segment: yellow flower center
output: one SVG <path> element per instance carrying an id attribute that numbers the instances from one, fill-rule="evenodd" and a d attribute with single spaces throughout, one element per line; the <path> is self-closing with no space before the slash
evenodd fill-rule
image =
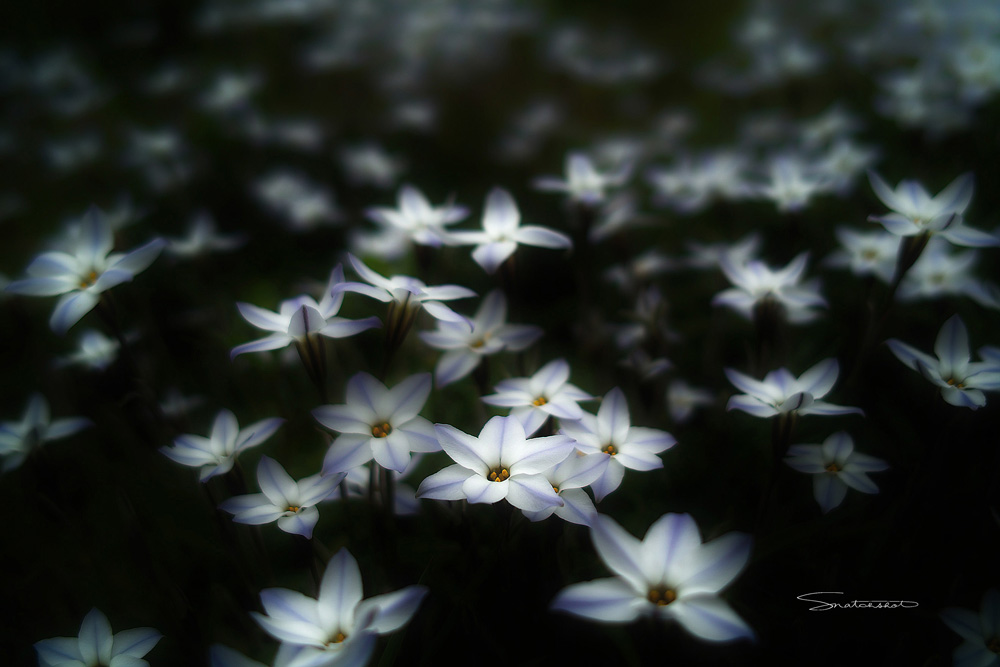
<path id="1" fill-rule="evenodd" d="M 617 448 L 612 444 L 607 444 L 601 451 L 610 455 L 611 456 L 615 456 L 618 452 Z"/>
<path id="2" fill-rule="evenodd" d="M 558 494 L 560 491 L 559 487 L 554 485 L 553 486 L 553 491 Z"/>
<path id="3" fill-rule="evenodd" d="M 338 632 L 335 636 L 327 641 L 326 644 L 328 646 L 335 644 L 340 644 L 346 640 L 346 636 L 343 632 Z"/>
<path id="4" fill-rule="evenodd" d="M 548 401 L 544 396 L 538 396 L 532 403 L 533 406 L 540 407 L 546 405 Z"/>
<path id="5" fill-rule="evenodd" d="M 966 387 L 963 382 L 954 378 L 950 378 L 946 381 L 949 386 L 953 386 L 959 389 Z"/>
<path id="6" fill-rule="evenodd" d="M 676 591 L 670 588 L 663 587 L 661 588 L 653 588 L 649 590 L 647 599 L 658 606 L 665 606 L 676 600 L 677 596 Z"/>
<path id="7" fill-rule="evenodd" d="M 861 253 L 861 257 L 866 260 L 871 261 L 875 260 L 879 256 L 876 250 L 869 248 L 865 248 Z"/>
<path id="8" fill-rule="evenodd" d="M 86 289 L 93 285 L 99 277 L 97 271 L 91 270 L 85 279 L 83 277 L 79 283 L 79 289 Z"/>
<path id="9" fill-rule="evenodd" d="M 837 473 L 841 471 L 841 469 L 836 462 L 831 462 L 825 466 L 825 471 L 832 473 Z"/>
<path id="10" fill-rule="evenodd" d="M 373 425 L 372 429 L 372 433 L 373 437 L 380 438 L 385 438 L 393 431 L 391 426 L 388 422 L 384 422 L 380 424 Z"/>
<path id="11" fill-rule="evenodd" d="M 494 468 L 489 471 L 488 477 L 489 480 L 495 482 L 501 482 L 507 480 L 510 476 L 508 469 L 504 468 Z"/>

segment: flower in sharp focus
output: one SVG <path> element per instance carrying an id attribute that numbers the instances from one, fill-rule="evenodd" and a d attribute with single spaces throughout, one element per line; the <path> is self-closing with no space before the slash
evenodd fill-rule
<path id="1" fill-rule="evenodd" d="M 346 549 L 341 549 L 329 562 L 321 580 L 318 598 L 311 598 L 295 591 L 277 588 L 264 589 L 261 593 L 261 601 L 266 614 L 254 613 L 254 617 L 263 629 L 282 643 L 277 662 L 292 667 L 359 667 L 367 663 L 374 649 L 376 636 L 392 632 L 405 625 L 416 611 L 427 591 L 425 586 L 412 585 L 397 591 L 364 599 L 361 574 L 357 562 Z"/>
<path id="2" fill-rule="evenodd" d="M 565 359 L 557 359 L 545 365 L 529 378 L 514 378 L 502 380 L 495 386 L 497 393 L 482 397 L 483 402 L 495 406 L 512 408 L 510 415 L 520 421 L 528 435 L 535 433 L 550 417 L 573 420 L 580 420 L 584 413 L 577 403 L 595 398 L 569 382 L 570 368 Z"/>
<path id="3" fill-rule="evenodd" d="M 148 662 L 142 658 L 155 647 L 162 635 L 154 628 L 137 628 L 113 634 L 109 621 L 103 613 L 94 608 L 84 617 L 78 637 L 62 637 L 43 640 L 35 644 L 40 667 L 133 667 L 148 666 Z"/>
<path id="4" fill-rule="evenodd" d="M 689 514 L 670 514 L 663 515 L 650 528 L 641 542 L 608 517 L 599 514 L 591 528 L 591 536 L 600 557 L 616 576 L 572 585 L 562 590 L 553 601 L 551 608 L 598 621 L 624 623 L 645 616 L 676 621 L 691 634 L 708 641 L 725 641 L 754 637 L 753 631 L 717 594 L 740 573 L 748 560 L 751 542 L 749 536 L 739 533 L 729 533 L 703 544 L 697 525 Z"/>
<path id="5" fill-rule="evenodd" d="M 303 344 L 316 335 L 338 338 L 351 336 L 379 325 L 378 318 L 372 317 L 356 320 L 337 317 L 344 298 L 343 291 L 334 288 L 345 286 L 342 266 L 338 265 L 331 274 L 326 290 L 318 304 L 312 296 L 303 295 L 282 302 L 277 313 L 246 303 L 237 303 L 238 309 L 246 321 L 258 328 L 273 332 L 265 338 L 236 346 L 231 352 L 231 359 L 242 353 L 264 351 L 282 348 L 292 343 Z"/>
<path id="6" fill-rule="evenodd" d="M 676 438 L 663 430 L 631 426 L 628 408 L 623 391 L 616 387 L 604 397 L 596 416 L 585 412 L 578 421 L 564 420 L 560 422 L 561 432 L 573 439 L 578 450 L 586 454 L 600 453 L 609 458 L 609 463 L 603 474 L 591 485 L 597 502 L 620 486 L 626 468 L 643 471 L 661 468 L 664 464 L 658 455 L 676 444 Z"/>
<path id="7" fill-rule="evenodd" d="M 962 637 L 964 642 L 954 650 L 953 663 L 954 667 L 1000 667 L 1000 591 L 991 588 L 984 596 L 980 613 L 960 608 L 946 608 L 940 614 L 942 621 L 952 630 Z"/>
<path id="8" fill-rule="evenodd" d="M 460 244 L 474 244 L 473 259 L 488 273 L 494 273 L 501 264 L 513 255 L 519 244 L 548 248 L 570 248 L 572 244 L 569 236 L 544 227 L 531 225 L 521 226 L 520 221 L 520 213 L 512 196 L 504 189 L 494 188 L 487 197 L 485 210 L 482 221 L 482 231 L 456 231 L 451 234 L 452 240 Z"/>
<path id="9" fill-rule="evenodd" d="M 84 216 L 69 247 L 69 252 L 53 251 L 42 253 L 27 267 L 29 278 L 12 282 L 6 287 L 6 291 L 24 295 L 41 296 L 61 296 L 50 319 L 50 326 L 56 333 L 63 334 L 98 304 L 101 293 L 121 283 L 130 281 L 153 262 L 167 243 L 162 239 L 155 239 L 128 253 L 111 253 L 114 241 L 112 229 L 104 214 L 93 205 Z"/>
<path id="10" fill-rule="evenodd" d="M 0 471 L 6 472 L 20 466 L 33 449 L 47 442 L 67 437 L 91 425 L 91 420 L 80 417 L 74 417 L 51 420 L 49 406 L 45 398 L 38 392 L 30 397 L 22 419 L 18 422 L 9 421 L 0 423 Z"/>
<path id="11" fill-rule="evenodd" d="M 285 532 L 310 538 L 319 517 L 318 510 L 315 505 L 331 496 L 344 477 L 344 473 L 323 476 L 313 475 L 297 482 L 291 478 L 281 465 L 269 457 L 263 455 L 257 469 L 257 477 L 262 493 L 235 496 L 222 502 L 219 508 L 234 515 L 233 520 L 239 523 L 256 525 L 277 522 L 278 528 Z"/>
<path id="12" fill-rule="evenodd" d="M 893 234 L 904 237 L 931 234 L 939 235 L 955 245 L 981 247 L 1000 245 L 1000 240 L 995 236 L 964 225 L 963 213 L 971 201 L 974 186 L 972 174 L 964 174 L 956 179 L 937 195 L 932 198 L 917 181 L 907 180 L 901 181 L 894 191 L 876 172 L 869 171 L 869 180 L 876 195 L 893 212 L 879 216 L 870 216 L 868 220 L 880 223 Z"/>
<path id="13" fill-rule="evenodd" d="M 824 513 L 840 505 L 846 495 L 848 486 L 864 493 L 873 494 L 878 492 L 878 487 L 868 478 L 867 473 L 886 470 L 889 466 L 884 460 L 855 452 L 852 438 L 845 432 L 839 432 L 830 436 L 821 444 L 792 445 L 789 449 L 785 462 L 795 470 L 813 475 L 814 496 Z"/>
<path id="14" fill-rule="evenodd" d="M 484 357 L 504 351 L 521 351 L 535 342 L 542 334 L 542 328 L 533 325 L 511 324 L 506 323 L 507 308 L 506 299 L 501 291 L 495 289 L 484 298 L 472 321 L 473 325 L 470 332 L 464 324 L 447 321 L 439 321 L 437 330 L 418 333 L 420 338 L 431 347 L 446 351 L 436 365 L 435 373 L 437 386 L 442 387 L 465 377 L 479 365 Z"/>
<path id="15" fill-rule="evenodd" d="M 464 219 L 468 214 L 466 207 L 450 204 L 434 208 L 419 190 L 409 185 L 402 185 L 398 195 L 398 209 L 393 209 L 380 207 L 370 208 L 364 211 L 368 218 L 388 229 L 401 232 L 416 244 L 430 246 L 441 246 L 447 239 L 447 231 L 445 226 Z"/>
<path id="16" fill-rule="evenodd" d="M 269 438 L 285 420 L 280 418 L 262 419 L 240 430 L 235 414 L 228 410 L 221 410 L 216 417 L 209 437 L 188 434 L 177 436 L 172 447 L 163 447 L 159 450 L 169 458 L 182 465 L 200 468 L 199 478 L 203 483 L 212 477 L 228 472 L 234 466 L 237 456 L 244 451 L 261 444 Z"/>
<path id="17" fill-rule="evenodd" d="M 908 367 L 915 370 L 941 389 L 942 398 L 949 404 L 974 410 L 986 405 L 984 391 L 1000 390 L 1000 364 L 990 360 L 972 362 L 967 329 L 962 319 L 955 315 L 945 322 L 936 339 L 934 350 L 936 358 L 896 339 L 890 339 L 887 343 L 894 355 Z"/>
<path id="18" fill-rule="evenodd" d="M 425 404 L 431 389 L 431 377 L 429 373 L 412 375 L 390 389 L 368 373 L 360 372 L 349 380 L 346 391 L 346 404 L 320 406 L 312 411 L 313 416 L 324 426 L 341 434 L 331 445 L 324 460 L 323 473 L 328 474 L 346 471 L 364 464 L 373 459 L 383 467 L 400 473 L 410 464 L 410 452 L 440 451 L 433 425 L 418 414 Z"/>
<path id="19" fill-rule="evenodd" d="M 520 422 L 513 418 L 497 416 L 488 421 L 478 437 L 469 435 L 449 425 L 437 424 L 435 428 L 442 448 L 456 463 L 424 479 L 417 491 L 417 497 L 444 500 L 457 500 L 466 499 L 471 503 L 485 503 L 492 504 L 504 499 L 517 508 L 531 512 L 564 504 L 550 483 L 542 474 L 571 455 L 574 444 L 571 439 L 560 435 L 528 439 Z"/>
<path id="20" fill-rule="evenodd" d="M 830 392 L 839 374 L 839 365 L 836 359 L 830 358 L 820 362 L 796 378 L 785 367 L 770 372 L 760 381 L 730 368 L 725 369 L 726 376 L 733 385 L 747 393 L 732 396 L 727 403 L 727 410 L 737 409 L 758 417 L 771 417 L 794 412 L 799 415 L 815 414 L 828 416 L 855 413 L 864 415 L 860 408 L 835 405 L 819 400 Z"/>
<path id="21" fill-rule="evenodd" d="M 803 252 L 782 269 L 772 270 L 760 260 L 750 260 L 744 263 L 735 262 L 729 255 L 723 255 L 720 259 L 720 268 L 734 286 L 715 295 L 712 301 L 713 305 L 724 305 L 732 308 L 749 319 L 754 319 L 755 311 L 773 303 L 781 308 L 788 322 L 803 323 L 813 320 L 817 315 L 814 307 L 824 307 L 828 304 L 819 293 L 818 285 L 814 280 L 800 285 L 800 280 L 805 270 L 808 255 Z"/>
<path id="22" fill-rule="evenodd" d="M 546 191 L 564 192 L 573 201 L 589 206 L 595 206 L 604 201 L 606 189 L 623 186 L 631 171 L 631 166 L 627 164 L 611 174 L 600 173 L 585 154 L 578 152 L 572 152 L 567 155 L 565 163 L 566 180 L 555 177 L 540 177 L 533 182 L 536 189 Z"/>

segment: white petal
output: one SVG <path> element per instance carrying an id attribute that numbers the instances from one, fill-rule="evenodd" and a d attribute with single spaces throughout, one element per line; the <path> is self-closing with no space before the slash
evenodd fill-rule
<path id="1" fill-rule="evenodd" d="M 681 600 L 662 608 L 664 615 L 674 618 L 691 633 L 698 637 L 711 641 L 728 641 L 743 638 L 752 639 L 754 634 L 751 628 L 723 601 L 717 597 L 709 595 L 699 595 Z"/>
<path id="2" fill-rule="evenodd" d="M 442 500 L 460 500 L 466 498 L 462 487 L 468 478 L 477 474 L 462 466 L 456 464 L 447 467 L 440 471 L 429 476 L 422 481 L 417 490 L 416 494 L 417 498 L 428 498 Z"/>
<path id="3" fill-rule="evenodd" d="M 53 331 L 60 335 L 64 334 L 76 323 L 96 306 L 99 300 L 98 295 L 89 291 L 82 291 L 63 295 L 58 302 L 55 309 L 50 318 L 50 326 Z"/>
<path id="4" fill-rule="evenodd" d="M 599 515 L 592 525 L 591 537 L 600 557 L 609 568 L 629 582 L 637 594 L 644 595 L 647 591 L 649 583 L 643 565 L 644 560 L 642 543 L 609 517 L 604 515 Z"/>
<path id="5" fill-rule="evenodd" d="M 637 597 L 636 593 L 624 581 L 614 578 L 607 578 L 572 585 L 559 592 L 550 608 L 557 611 L 565 611 L 583 617 L 606 622 L 627 622 L 637 619 L 645 605 L 645 600 Z"/>
<path id="6" fill-rule="evenodd" d="M 278 462 L 267 456 L 263 456 L 260 460 L 257 470 L 257 477 L 262 493 L 276 506 L 287 505 L 291 497 L 297 496 L 297 486 L 295 482 Z"/>

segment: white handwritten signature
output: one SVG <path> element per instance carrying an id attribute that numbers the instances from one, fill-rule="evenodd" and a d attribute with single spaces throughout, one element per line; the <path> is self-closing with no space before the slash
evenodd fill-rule
<path id="1" fill-rule="evenodd" d="M 809 608 L 808 611 L 826 611 L 832 609 L 886 609 L 913 608 L 918 606 L 918 602 L 907 600 L 853 600 L 849 602 L 834 602 L 818 599 L 813 596 L 828 595 L 843 595 L 843 592 L 826 591 L 809 593 L 797 596 L 797 599 L 807 602 L 817 603 L 817 605 Z"/>

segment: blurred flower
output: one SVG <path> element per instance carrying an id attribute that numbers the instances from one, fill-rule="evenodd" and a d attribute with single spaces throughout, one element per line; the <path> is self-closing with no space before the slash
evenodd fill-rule
<path id="1" fill-rule="evenodd" d="M 773 270 L 759 260 L 751 260 L 740 264 L 731 256 L 725 255 L 720 258 L 720 268 L 734 286 L 715 295 L 712 304 L 729 306 L 752 321 L 757 310 L 772 304 L 779 306 L 788 322 L 795 323 L 809 322 L 817 317 L 816 307 L 826 307 L 826 301 L 820 294 L 816 281 L 799 284 L 805 270 L 808 254 L 803 252 L 782 269 Z"/>
<path id="2" fill-rule="evenodd" d="M 405 625 L 416 611 L 427 591 L 425 586 L 412 585 L 396 591 L 363 600 L 362 578 L 357 562 L 346 549 L 341 549 L 329 562 L 321 580 L 318 597 L 314 599 L 287 589 L 271 588 L 261 591 L 261 602 L 267 614 L 253 613 L 254 617 L 263 629 L 282 643 L 278 663 L 289 666 L 316 667 L 360 667 L 367 663 L 374 649 L 376 636 L 392 632 Z"/>
<path id="3" fill-rule="evenodd" d="M 561 432 L 573 439 L 578 450 L 586 454 L 601 453 L 610 459 L 607 467 L 600 477 L 591 485 L 598 502 L 620 486 L 626 468 L 642 471 L 662 468 L 663 463 L 658 454 L 677 444 L 675 438 L 665 431 L 649 428 L 631 426 L 628 408 L 623 391 L 616 387 L 605 396 L 596 416 L 586 413 L 578 421 L 560 420 Z"/>
<path id="4" fill-rule="evenodd" d="M 997 667 L 1000 663 L 1000 591 L 991 588 L 984 596 L 980 613 L 960 608 L 946 608 L 940 614 L 942 621 L 952 630 L 961 636 L 964 641 L 953 653 L 953 667 Z"/>
<path id="5" fill-rule="evenodd" d="M 748 183 L 745 175 L 748 159 L 743 153 L 720 150 L 700 155 L 696 159 L 685 155 L 672 168 L 653 168 L 645 176 L 654 190 L 653 202 L 668 206 L 681 214 L 691 214 L 702 210 L 715 200 L 737 200 L 745 198 L 752 193 L 752 188 Z"/>
<path id="6" fill-rule="evenodd" d="M 712 393 L 706 390 L 692 387 L 682 379 L 675 379 L 669 384 L 666 395 L 668 410 L 675 423 L 682 424 L 689 420 L 695 409 L 700 406 L 708 405 L 714 402 Z"/>
<path id="7" fill-rule="evenodd" d="M 689 267 L 699 269 L 714 269 L 720 266 L 724 257 L 729 264 L 736 266 L 745 265 L 751 261 L 758 251 L 761 241 L 760 234 L 753 232 L 738 241 L 731 243 L 722 242 L 718 243 L 702 243 L 690 240 L 686 243 L 690 256 L 686 262 Z"/>
<path id="8" fill-rule="evenodd" d="M 118 341 L 108 337 L 96 330 L 88 329 L 83 332 L 79 340 L 79 350 L 63 357 L 59 361 L 59 365 L 78 365 L 95 370 L 103 370 L 113 363 L 117 358 L 120 346 Z"/>
<path id="9" fill-rule="evenodd" d="M 267 207 L 280 217 L 296 232 L 311 229 L 321 224 L 336 222 L 340 215 L 330 194 L 321 187 L 314 184 L 301 174 L 285 169 L 278 169 L 257 180 L 253 188 L 257 197 Z"/>
<path id="10" fill-rule="evenodd" d="M 520 226 L 520 214 L 513 198 L 507 191 L 500 188 L 494 188 L 488 195 L 482 222 L 483 231 L 456 231 L 451 234 L 452 239 L 460 244 L 476 244 L 472 258 L 488 273 L 494 273 L 499 266 L 513 254 L 519 244 L 550 248 L 569 248 L 573 244 L 567 235 L 544 227 L 530 225 Z"/>
<path id="11" fill-rule="evenodd" d="M 825 440 L 822 445 L 816 444 L 793 445 L 788 450 L 785 462 L 795 470 L 813 475 L 814 496 L 824 513 L 840 505 L 846 495 L 848 486 L 864 493 L 873 494 L 878 492 L 877 486 L 868 478 L 867 473 L 886 470 L 889 466 L 885 461 L 866 455 L 855 452 L 853 441 L 846 432 L 841 431 L 832 435 Z"/>
<path id="12" fill-rule="evenodd" d="M 571 201 L 590 206 L 596 206 L 605 200 L 605 189 L 623 186 L 631 171 L 630 165 L 621 166 L 615 173 L 607 174 L 599 173 L 585 153 L 572 152 L 567 155 L 565 165 L 566 179 L 548 176 L 535 179 L 534 186 L 537 190 L 563 192 L 567 194 Z"/>
<path id="13" fill-rule="evenodd" d="M 441 450 L 430 422 L 418 415 L 429 395 L 431 388 L 431 377 L 429 373 L 414 374 L 390 389 L 369 374 L 363 372 L 355 375 L 348 382 L 346 392 L 346 404 L 320 406 L 312 411 L 313 416 L 324 426 L 341 434 L 331 445 L 324 459 L 323 473 L 328 474 L 346 471 L 366 463 L 373 458 L 381 467 L 401 472 L 410 464 L 410 452 L 429 452 Z"/>
<path id="14" fill-rule="evenodd" d="M 825 259 L 825 265 L 841 268 L 849 268 L 854 275 L 861 276 L 873 275 L 884 282 L 889 283 L 892 279 L 895 268 L 899 247 L 899 238 L 883 230 L 872 232 L 860 232 L 844 226 L 840 226 L 834 231 L 842 247 Z"/>
<path id="15" fill-rule="evenodd" d="M 0 456 L 3 472 L 15 469 L 20 466 L 33 449 L 47 442 L 67 437 L 93 424 L 90 420 L 82 417 L 74 417 L 51 420 L 49 406 L 45 398 L 40 393 L 33 393 L 29 400 L 20 422 L 0 422 Z"/>
<path id="16" fill-rule="evenodd" d="M 219 112 L 229 112 L 246 110 L 254 93 L 262 86 L 263 80 L 261 74 L 254 72 L 241 73 L 235 72 L 221 72 L 215 78 L 200 97 L 200 104 L 207 109 Z"/>
<path id="17" fill-rule="evenodd" d="M 77 638 L 62 637 L 43 640 L 35 644 L 40 667 L 94 667 L 100 665 L 111 667 L 148 667 L 149 663 L 142 658 L 155 647 L 162 635 L 153 628 L 137 628 L 113 634 L 109 621 L 103 613 L 94 607 L 84 618 Z"/>
<path id="18" fill-rule="evenodd" d="M 103 213 L 93 205 L 85 215 L 75 238 L 70 241 L 70 252 L 45 252 L 38 256 L 26 269 L 31 278 L 10 282 L 5 291 L 36 296 L 62 295 L 50 319 L 50 326 L 56 333 L 63 334 L 98 304 L 101 293 L 121 283 L 129 281 L 153 262 L 167 243 L 161 239 L 155 239 L 126 254 L 110 252 L 114 241 L 111 227 Z"/>
<path id="19" fill-rule="evenodd" d="M 394 490 L 393 494 L 394 506 L 393 511 L 395 515 L 400 516 L 414 515 L 419 513 L 419 502 L 412 486 L 406 483 L 407 478 L 416 470 L 425 455 L 418 453 L 411 456 L 409 464 L 400 472 L 389 469 L 388 473 L 394 481 Z M 371 473 L 369 464 L 355 467 L 346 471 L 346 476 L 342 484 L 346 486 L 348 498 L 368 498 L 369 487 L 371 482 Z M 440 450 L 439 444 L 436 450 Z M 435 443 L 437 442 L 435 433 Z"/>
<path id="20" fill-rule="evenodd" d="M 206 438 L 198 435 L 187 434 L 176 437 L 173 447 L 161 447 L 160 451 L 169 458 L 182 465 L 200 468 L 199 480 L 204 482 L 212 477 L 226 473 L 234 466 L 237 456 L 247 449 L 260 445 L 269 438 L 285 420 L 280 418 L 274 418 L 257 421 L 241 430 L 234 414 L 228 410 L 221 410 L 215 418 L 210 436 Z"/>
<path id="21" fill-rule="evenodd" d="M 528 436 L 535 433 L 550 416 L 561 419 L 580 420 L 584 414 L 577 402 L 595 398 L 569 382 L 570 368 L 565 359 L 557 359 L 545 365 L 529 378 L 514 378 L 502 380 L 495 386 L 498 393 L 482 397 L 483 402 L 495 406 L 512 408 L 510 415 L 521 422 Z"/>
<path id="22" fill-rule="evenodd" d="M 727 641 L 742 638 L 753 638 L 754 632 L 717 594 L 742 571 L 749 557 L 751 542 L 748 535 L 730 532 L 703 545 L 697 525 L 688 514 L 665 514 L 650 527 L 641 542 L 607 516 L 599 515 L 591 527 L 591 536 L 600 558 L 616 576 L 573 585 L 561 590 L 550 607 L 597 621 L 620 623 L 632 621 L 642 616 L 652 616 L 665 620 L 675 620 L 691 634 L 709 641 Z"/>
<path id="23" fill-rule="evenodd" d="M 214 221 L 208 213 L 203 211 L 196 215 L 192 222 L 187 238 L 168 239 L 169 243 L 166 252 L 180 258 L 191 258 L 212 252 L 225 252 L 233 250 L 241 246 L 245 241 L 245 237 L 240 234 L 225 235 L 216 233 Z"/>
<path id="24" fill-rule="evenodd" d="M 263 455 L 258 465 L 257 477 L 262 493 L 235 496 L 222 502 L 219 508 L 234 515 L 233 520 L 239 523 L 256 525 L 277 522 L 278 528 L 285 532 L 310 538 L 320 515 L 315 505 L 331 496 L 346 474 L 341 473 L 324 476 L 318 475 L 307 477 L 297 482 L 291 478 L 281 465 L 271 458 Z"/>
<path id="25" fill-rule="evenodd" d="M 405 168 L 403 161 L 388 154 L 380 147 L 374 144 L 364 144 L 342 150 L 340 154 L 340 160 L 349 180 L 357 184 L 370 185 L 384 189 L 391 188 Z"/>
<path id="26" fill-rule="evenodd" d="M 469 503 L 485 503 L 492 504 L 504 499 L 517 508 L 530 512 L 564 504 L 542 473 L 572 455 L 573 441 L 562 435 L 528 439 L 520 422 L 511 417 L 495 416 L 488 421 L 477 438 L 448 425 L 438 423 L 435 428 L 442 448 L 456 463 L 425 478 L 418 488 L 416 497 L 444 500 L 468 499 Z"/>
<path id="27" fill-rule="evenodd" d="M 814 195 L 827 192 L 831 189 L 828 178 L 817 173 L 815 169 L 801 158 L 789 155 L 784 155 L 772 159 L 769 166 L 770 182 L 757 187 L 756 191 L 758 195 L 775 203 L 780 211 L 786 213 L 799 212 L 805 208 Z"/>
<path id="28" fill-rule="evenodd" d="M 467 208 L 449 203 L 440 207 L 433 207 L 419 190 L 409 185 L 402 185 L 398 195 L 398 209 L 380 208 L 370 208 L 365 211 L 367 217 L 386 228 L 401 231 L 415 244 L 430 246 L 439 246 L 447 240 L 447 232 L 444 227 L 465 218 L 468 213 Z"/>
<path id="29" fill-rule="evenodd" d="M 596 508 L 583 488 L 593 483 L 603 474 L 609 463 L 609 457 L 598 454 L 571 455 L 555 466 L 542 473 L 563 502 L 562 506 L 553 506 L 537 511 L 524 511 L 525 516 L 533 522 L 546 519 L 554 513 L 561 518 L 572 523 L 589 526 L 597 516 Z"/>
<path id="30" fill-rule="evenodd" d="M 876 195 L 893 212 L 879 216 L 869 216 L 870 221 L 881 223 L 887 230 L 898 236 L 907 237 L 925 234 L 937 234 L 955 245 L 980 247 L 1000 245 L 1000 238 L 965 225 L 962 215 L 970 203 L 973 192 L 973 174 L 965 174 L 959 177 L 933 198 L 917 181 L 907 180 L 901 181 L 895 190 L 891 189 L 886 182 L 874 172 L 870 170 L 869 179 Z"/>
<path id="31" fill-rule="evenodd" d="M 431 347 L 445 351 L 435 367 L 436 385 L 441 387 L 463 378 L 473 371 L 481 362 L 484 357 L 504 351 L 521 351 L 535 342 L 542 334 L 541 328 L 533 325 L 511 324 L 506 323 L 507 311 L 506 299 L 500 290 L 494 290 L 485 296 L 473 319 L 471 332 L 463 322 L 439 320 L 437 330 L 420 332 L 419 337 Z"/>
<path id="32" fill-rule="evenodd" d="M 917 371 L 931 382 L 940 388 L 942 397 L 949 404 L 974 410 L 985 405 L 986 401 L 983 391 L 1000 390 L 1000 365 L 992 361 L 971 362 L 968 333 L 963 321 L 956 314 L 944 323 L 937 337 L 934 350 L 937 359 L 895 339 L 890 339 L 887 344 L 894 355 L 908 367 Z"/>
<path id="33" fill-rule="evenodd" d="M 899 297 L 901 301 L 913 301 L 921 299 L 931 299 L 943 296 L 967 296 L 982 306 L 1000 310 L 1000 291 L 995 284 L 979 280 L 973 276 L 972 272 L 979 255 L 977 250 L 952 252 L 952 246 L 942 240 L 937 240 L 932 238 L 919 258 L 905 275 L 899 289 Z"/>
<path id="34" fill-rule="evenodd" d="M 793 412 L 799 415 L 817 414 L 830 416 L 855 413 L 864 415 L 860 408 L 835 405 L 819 400 L 830 392 L 839 375 L 839 365 L 836 359 L 831 358 L 819 362 L 796 379 L 785 367 L 769 372 L 762 381 L 750 377 L 732 369 L 725 369 L 726 376 L 733 385 L 747 393 L 733 396 L 728 401 L 727 410 L 737 409 L 758 417 L 766 418 Z"/>
<path id="35" fill-rule="evenodd" d="M 231 359 L 242 353 L 272 350 L 282 348 L 294 343 L 307 346 L 311 337 L 318 335 L 334 338 L 348 337 L 379 325 L 378 318 L 372 317 L 356 320 L 337 317 L 344 298 L 343 290 L 334 289 L 346 285 L 342 267 L 338 264 L 332 272 L 327 286 L 318 304 L 312 296 L 302 295 L 282 302 L 277 313 L 244 302 L 236 303 L 244 319 L 255 327 L 273 332 L 270 336 L 234 347 L 230 355 Z"/>

